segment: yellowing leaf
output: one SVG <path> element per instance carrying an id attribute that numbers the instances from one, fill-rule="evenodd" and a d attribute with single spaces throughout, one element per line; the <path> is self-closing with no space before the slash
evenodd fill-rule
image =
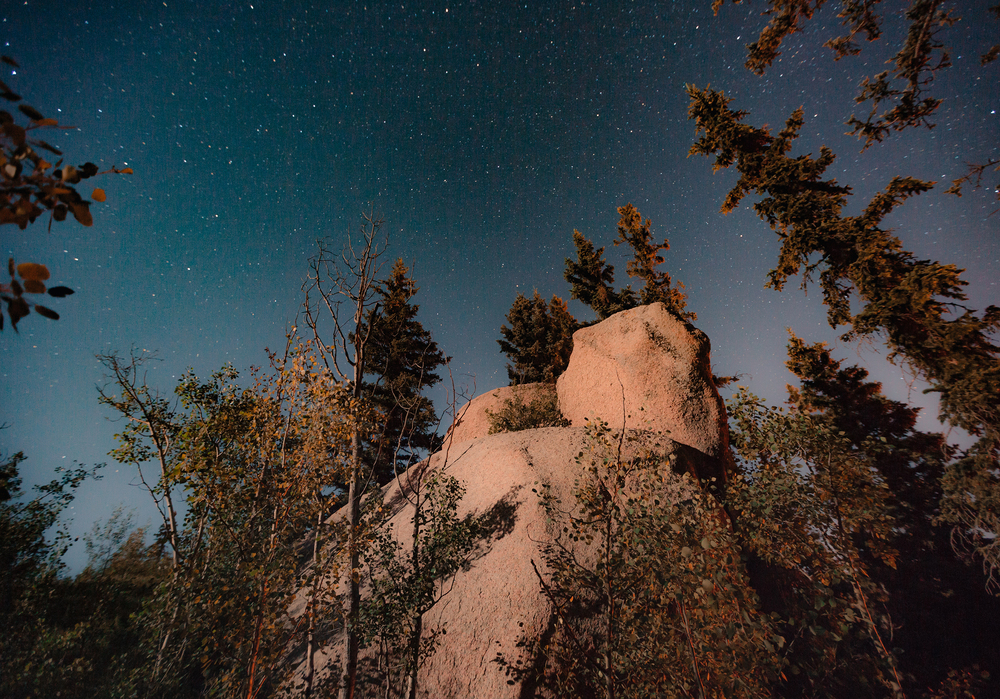
<path id="1" fill-rule="evenodd" d="M 91 194 L 92 199 L 98 202 L 103 202 L 106 200 L 106 196 L 104 190 L 100 188 L 95 188 Z"/>
<path id="2" fill-rule="evenodd" d="M 133 169 L 129 167 L 127 167 L 119 171 L 122 174 L 133 174 Z"/>
<path id="3" fill-rule="evenodd" d="M 43 281 L 49 279 L 50 273 L 45 265 L 36 263 L 22 263 L 17 265 L 17 271 L 23 280 L 28 281 L 34 280 Z"/>
<path id="4" fill-rule="evenodd" d="M 30 279 L 25 281 L 24 290 L 29 293 L 45 293 L 46 288 L 44 283 L 35 279 Z"/>

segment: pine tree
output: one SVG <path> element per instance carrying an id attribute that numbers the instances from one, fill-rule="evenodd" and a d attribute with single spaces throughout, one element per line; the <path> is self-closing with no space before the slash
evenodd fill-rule
<path id="1" fill-rule="evenodd" d="M 789 404 L 799 413 L 824 416 L 838 432 L 843 432 L 855 448 L 862 449 L 867 440 L 877 440 L 886 446 L 877 459 L 877 468 L 903 510 L 898 513 L 908 526 L 920 526 L 922 536 L 929 534 L 931 515 L 941 494 L 940 478 L 951 450 L 940 433 L 925 433 L 914 429 L 920 410 L 890 399 L 881 394 L 881 383 L 866 381 L 869 372 L 857 366 L 842 367 L 842 361 L 834 360 L 824 343 L 809 344 L 792 334 L 789 342 L 787 367 L 802 381 L 800 387 L 788 386 Z"/>
<path id="2" fill-rule="evenodd" d="M 684 285 L 679 282 L 676 287 L 672 286 L 671 278 L 668 272 L 656 270 L 665 260 L 660 253 L 670 249 L 668 239 L 656 245 L 652 241 L 650 218 L 643 220 L 638 210 L 630 203 L 625 206 L 617 208 L 621 218 L 618 224 L 618 236 L 614 242 L 616 246 L 626 242 L 633 251 L 634 256 L 627 266 L 629 276 L 640 279 L 645 283 L 639 293 L 639 303 L 643 305 L 657 302 L 661 302 L 676 314 L 690 320 L 696 320 L 696 314 L 684 310 L 686 305 L 686 295 L 682 290 Z"/>
<path id="3" fill-rule="evenodd" d="M 802 109 L 796 110 L 778 134 L 742 123 L 746 113 L 729 109 L 730 99 L 720 92 L 689 87 L 689 116 L 697 121 L 698 138 L 690 153 L 715 157 L 714 170 L 735 166 L 741 177 L 724 201 L 722 212 L 731 212 L 748 193 L 764 197 L 753 208 L 778 234 L 782 244 L 777 267 L 769 273 L 768 286 L 781 291 L 789 277 L 802 271 L 805 285 L 817 270 L 831 326 L 850 325 L 845 341 L 878 335 L 888 345 L 891 360 L 900 360 L 940 395 L 940 418 L 975 435 L 979 440 L 946 469 L 943 479 L 942 514 L 983 560 L 988 572 L 1000 569 L 1000 514 L 1000 347 L 992 339 L 1000 326 L 1000 308 L 991 305 L 980 315 L 964 305 L 966 281 L 956 266 L 917 258 L 889 231 L 879 227 L 884 217 L 905 200 L 928 190 L 935 184 L 908 177 L 896 177 L 856 217 L 842 214 L 851 188 L 821 178 L 836 156 L 823 146 L 818 157 L 787 155 L 804 123 Z M 853 299 L 860 301 L 854 314 L 851 307 Z"/>
<path id="4" fill-rule="evenodd" d="M 501 338 L 498 342 L 502 351 L 513 363 L 506 366 L 511 385 L 540 382 L 553 383 L 567 367 L 572 350 L 572 334 L 580 326 L 569 311 L 565 301 L 554 295 L 548 304 L 536 290 L 531 300 L 519 293 L 506 317 L 511 326 L 501 325 Z"/>
<path id="5" fill-rule="evenodd" d="M 603 320 L 618 312 L 649 303 L 662 302 L 673 312 L 685 319 L 695 320 L 696 314 L 685 311 L 686 299 L 682 283 L 673 288 L 670 275 L 656 268 L 665 261 L 660 253 L 669 249 L 668 240 L 658 244 L 652 242 L 649 219 L 644 220 L 632 204 L 617 208 L 620 218 L 615 246 L 626 242 L 633 250 L 633 258 L 627 265 L 628 276 L 643 280 L 643 286 L 637 294 L 629 284 L 618 291 L 614 291 L 614 267 L 604 260 L 604 247 L 595 250 L 593 243 L 575 229 L 573 236 L 578 260 L 566 259 L 564 277 L 571 286 L 571 298 L 579 300 L 594 310 L 598 320 Z"/>
<path id="6" fill-rule="evenodd" d="M 370 314 L 368 323 L 375 319 L 371 326 L 368 372 L 374 379 L 366 388 L 375 404 L 383 413 L 381 433 L 370 446 L 372 463 L 378 483 L 386 483 L 393 477 L 396 465 L 404 469 L 413 464 L 416 453 L 433 449 L 435 439 L 434 428 L 437 421 L 432 401 L 422 394 L 422 390 L 438 383 L 441 377 L 435 372 L 449 361 L 416 317 L 419 307 L 411 302 L 418 289 L 402 259 L 397 259 L 388 277 L 379 288 L 379 312 Z"/>
<path id="7" fill-rule="evenodd" d="M 965 565 L 954 556 L 949 545 L 949 530 L 933 525 L 941 490 L 941 476 L 953 450 L 939 433 L 925 433 L 914 428 L 920 410 L 883 396 L 880 383 L 867 381 L 868 372 L 857 366 L 844 367 L 822 343 L 808 344 L 792 334 L 788 348 L 788 368 L 800 379 L 800 387 L 788 387 L 791 411 L 827 422 L 831 433 L 842 435 L 851 450 L 869 453 L 869 461 L 889 492 L 894 535 L 889 543 L 898 551 L 894 568 L 867 561 L 868 575 L 886 591 L 885 605 L 894 626 L 894 644 L 903 650 L 898 659 L 913 691 L 945 680 L 950 669 L 978 664 L 981 669 L 996 673 L 996 654 L 978 642 L 986 628 L 995 628 L 1000 618 L 1000 602 L 983 591 L 981 583 L 967 574 Z M 937 631 L 946 625 L 951 631 L 945 639 Z"/>
<path id="8" fill-rule="evenodd" d="M 624 299 L 621 292 L 614 292 L 614 267 L 606 262 L 603 256 L 604 246 L 595 251 L 593 243 L 578 231 L 574 229 L 573 238 L 577 254 L 577 261 L 566 258 L 564 277 L 571 285 L 571 298 L 580 301 L 594 310 L 600 321 L 620 311 L 634 306 L 634 296 L 630 289 L 626 289 Z"/>

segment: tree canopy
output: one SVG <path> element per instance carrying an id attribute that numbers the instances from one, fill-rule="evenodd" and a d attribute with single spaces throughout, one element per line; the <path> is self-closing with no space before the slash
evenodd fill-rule
<path id="1" fill-rule="evenodd" d="M 698 138 L 689 153 L 714 157 L 713 170 L 735 167 L 740 177 L 722 205 L 722 212 L 732 211 L 747 194 L 761 196 L 752 208 L 778 235 L 781 245 L 777 266 L 769 272 L 767 286 L 781 291 L 789 277 L 802 273 L 804 287 L 817 271 L 831 327 L 847 326 L 844 340 L 878 337 L 887 343 L 891 359 L 906 365 L 940 395 L 940 418 L 975 435 L 979 440 L 947 469 L 944 479 L 943 517 L 965 531 L 991 570 L 1000 566 L 1000 549 L 993 538 L 975 532 L 1000 532 L 1000 407 L 1000 347 L 992 339 L 1000 326 L 1000 308 L 990 305 L 980 314 L 964 305 L 966 280 L 956 265 L 916 258 L 890 230 L 879 227 L 884 218 L 906 200 L 928 190 L 935 184 L 910 177 L 896 177 L 855 217 L 842 213 L 852 189 L 822 175 L 836 159 L 830 148 L 822 147 L 818 157 L 789 155 L 804 123 L 802 109 L 796 109 L 778 134 L 743 123 L 746 113 L 729 108 L 731 100 L 719 91 L 688 86 L 690 117 L 696 121 Z M 852 309 L 854 294 L 860 302 Z"/>
<path id="2" fill-rule="evenodd" d="M 620 311 L 655 302 L 663 302 L 671 312 L 691 321 L 697 317 L 694 313 L 686 310 L 686 295 L 682 292 L 683 284 L 672 285 L 670 274 L 657 268 L 665 262 L 660 253 L 670 249 L 666 239 L 661 243 L 653 243 L 650 219 L 643 220 L 638 210 L 631 203 L 618 208 L 619 220 L 615 245 L 628 244 L 634 257 L 627 265 L 628 276 L 643 281 L 643 287 L 637 292 L 629 285 L 616 291 L 614 287 L 614 267 L 604 260 L 604 247 L 595 249 L 593 243 L 578 231 L 574 230 L 573 236 L 577 260 L 566 258 L 564 277 L 571 286 L 571 298 L 579 300 L 594 310 L 601 321 Z"/>
<path id="3" fill-rule="evenodd" d="M 568 365 L 573 345 L 572 335 L 580 325 L 569 311 L 565 301 L 554 294 L 548 304 L 536 289 L 531 299 L 519 293 L 505 318 L 511 326 L 501 325 L 501 338 L 498 342 L 503 353 L 508 357 L 507 372 L 511 385 L 539 382 L 554 383 Z"/>

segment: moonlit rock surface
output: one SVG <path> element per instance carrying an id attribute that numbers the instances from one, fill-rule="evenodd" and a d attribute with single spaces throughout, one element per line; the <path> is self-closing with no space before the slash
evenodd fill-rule
<path id="1" fill-rule="evenodd" d="M 728 430 L 724 404 L 712 380 L 709 339 L 704 333 L 668 311 L 662 303 L 655 303 L 618 313 L 597 324 L 577 331 L 573 336 L 574 347 L 568 367 L 557 381 L 559 404 L 564 416 L 575 426 L 584 425 L 586 420 L 602 419 L 612 427 L 661 431 L 672 440 L 688 446 L 713 459 L 728 459 Z"/>
<path id="2" fill-rule="evenodd" d="M 514 699 L 530 692 L 520 680 L 508 685 L 510 678 L 496 661 L 499 652 L 508 662 L 532 663 L 533 657 L 525 657 L 518 641 L 551 632 L 555 621 L 550 604 L 543 595 L 531 561 L 545 574 L 546 570 L 539 547 L 554 536 L 535 490 L 541 481 L 551 484 L 552 493 L 567 503 L 573 499 L 574 482 L 582 472 L 575 458 L 588 447 L 584 427 L 546 428 L 499 434 L 457 443 L 431 457 L 425 477 L 436 471 L 456 477 L 467 489 L 457 514 L 461 518 L 468 514 L 484 518 L 488 528 L 468 568 L 443 584 L 450 590 L 424 617 L 424 634 L 441 627 L 448 629 L 436 650 L 419 672 L 418 697 Z M 384 496 L 393 514 L 390 526 L 405 551 L 410 548 L 413 508 L 401 497 L 398 483 L 389 484 Z M 371 650 L 361 652 L 359 697 L 379 697 L 376 661 Z M 316 663 L 320 676 L 341 671 L 336 656 L 344 651 L 342 634 L 317 655 Z M 668 459 L 676 446 L 667 438 L 658 438 L 654 447 Z M 407 473 L 416 476 L 426 465 L 421 463 Z"/>

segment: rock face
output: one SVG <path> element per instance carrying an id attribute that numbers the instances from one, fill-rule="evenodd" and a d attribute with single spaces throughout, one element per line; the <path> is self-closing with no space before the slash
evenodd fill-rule
<path id="1" fill-rule="evenodd" d="M 614 428 L 646 429 L 657 431 L 719 463 L 712 474 L 724 478 L 729 469 L 728 430 L 724 404 L 712 380 L 709 339 L 703 332 L 669 312 L 663 304 L 656 303 L 621 312 L 597 324 L 577 331 L 573 336 L 574 348 L 568 367 L 557 381 L 559 404 L 564 415 L 575 426 L 583 425 L 587 419 L 600 418 Z"/>
<path id="2" fill-rule="evenodd" d="M 538 545 L 552 536 L 537 494 L 531 491 L 541 482 L 550 483 L 553 493 L 565 502 L 571 501 L 574 482 L 581 471 L 574 458 L 588 447 L 584 427 L 530 429 L 453 443 L 447 451 L 432 456 L 426 476 L 435 470 L 456 477 L 468 488 L 459 506 L 459 518 L 471 513 L 490 523 L 468 570 L 458 572 L 449 593 L 424 617 L 424 633 L 443 626 L 447 632 L 438 648 L 419 673 L 419 696 L 440 699 L 515 699 L 535 694 L 520 681 L 508 685 L 509 678 L 495 660 L 500 653 L 509 661 L 524 661 L 517 643 L 524 638 L 537 638 L 555 623 L 549 603 L 542 595 L 532 562 L 545 571 Z M 399 495 L 397 484 L 389 485 L 384 499 L 395 512 L 391 522 L 395 537 L 407 550 L 412 540 L 409 534 L 412 510 Z M 359 661 L 360 672 L 359 697 L 378 698 L 376 660 L 371 651 L 362 651 Z M 335 656 L 343 652 L 343 640 L 330 644 L 316 659 L 322 674 L 341 670 Z M 670 440 L 661 440 L 657 450 L 668 456 L 674 451 Z"/>
<path id="3" fill-rule="evenodd" d="M 443 627 L 448 631 L 419 674 L 419 697 L 501 699 L 534 696 L 533 688 L 511 680 L 495 660 L 500 653 L 510 662 L 523 661 L 518 641 L 551 633 L 556 622 L 531 563 L 544 569 L 539 545 L 552 538 L 535 488 L 544 481 L 564 503 L 572 503 L 574 483 L 582 471 L 575 457 L 587 450 L 586 419 L 599 417 L 615 427 L 664 433 L 653 438 L 656 451 L 680 469 L 689 468 L 698 475 L 726 477 L 728 442 L 724 407 L 712 381 L 707 337 L 657 304 L 620 313 L 574 335 L 574 350 L 567 370 L 559 380 L 557 389 L 561 410 L 574 426 L 489 435 L 486 410 L 496 411 L 513 393 L 511 388 L 501 388 L 476 398 L 460 411 L 444 450 L 407 472 L 401 480 L 419 477 L 420 470 L 444 472 L 459 479 L 467 489 L 458 516 L 471 514 L 491 523 L 469 568 L 447 583 L 450 590 L 424 618 L 424 633 Z M 383 494 L 391 513 L 394 537 L 408 550 L 413 509 L 400 495 L 399 484 L 393 482 Z M 360 697 L 382 696 L 370 679 L 377 674 L 375 657 L 368 650 L 361 660 Z M 316 660 L 322 675 L 340 672 L 335 657 L 343 651 L 343 637 L 333 640 Z M 552 387 L 533 383 L 520 388 L 525 403 Z"/>
<path id="4" fill-rule="evenodd" d="M 530 383 L 513 387 L 509 386 L 498 388 L 476 397 L 458 410 L 457 416 L 449 432 L 454 444 L 487 436 L 490 428 L 487 411 L 495 413 L 500 410 L 505 400 L 511 399 L 516 392 L 524 402 L 528 403 L 544 395 L 550 394 L 556 389 L 552 384 L 538 383 Z"/>

